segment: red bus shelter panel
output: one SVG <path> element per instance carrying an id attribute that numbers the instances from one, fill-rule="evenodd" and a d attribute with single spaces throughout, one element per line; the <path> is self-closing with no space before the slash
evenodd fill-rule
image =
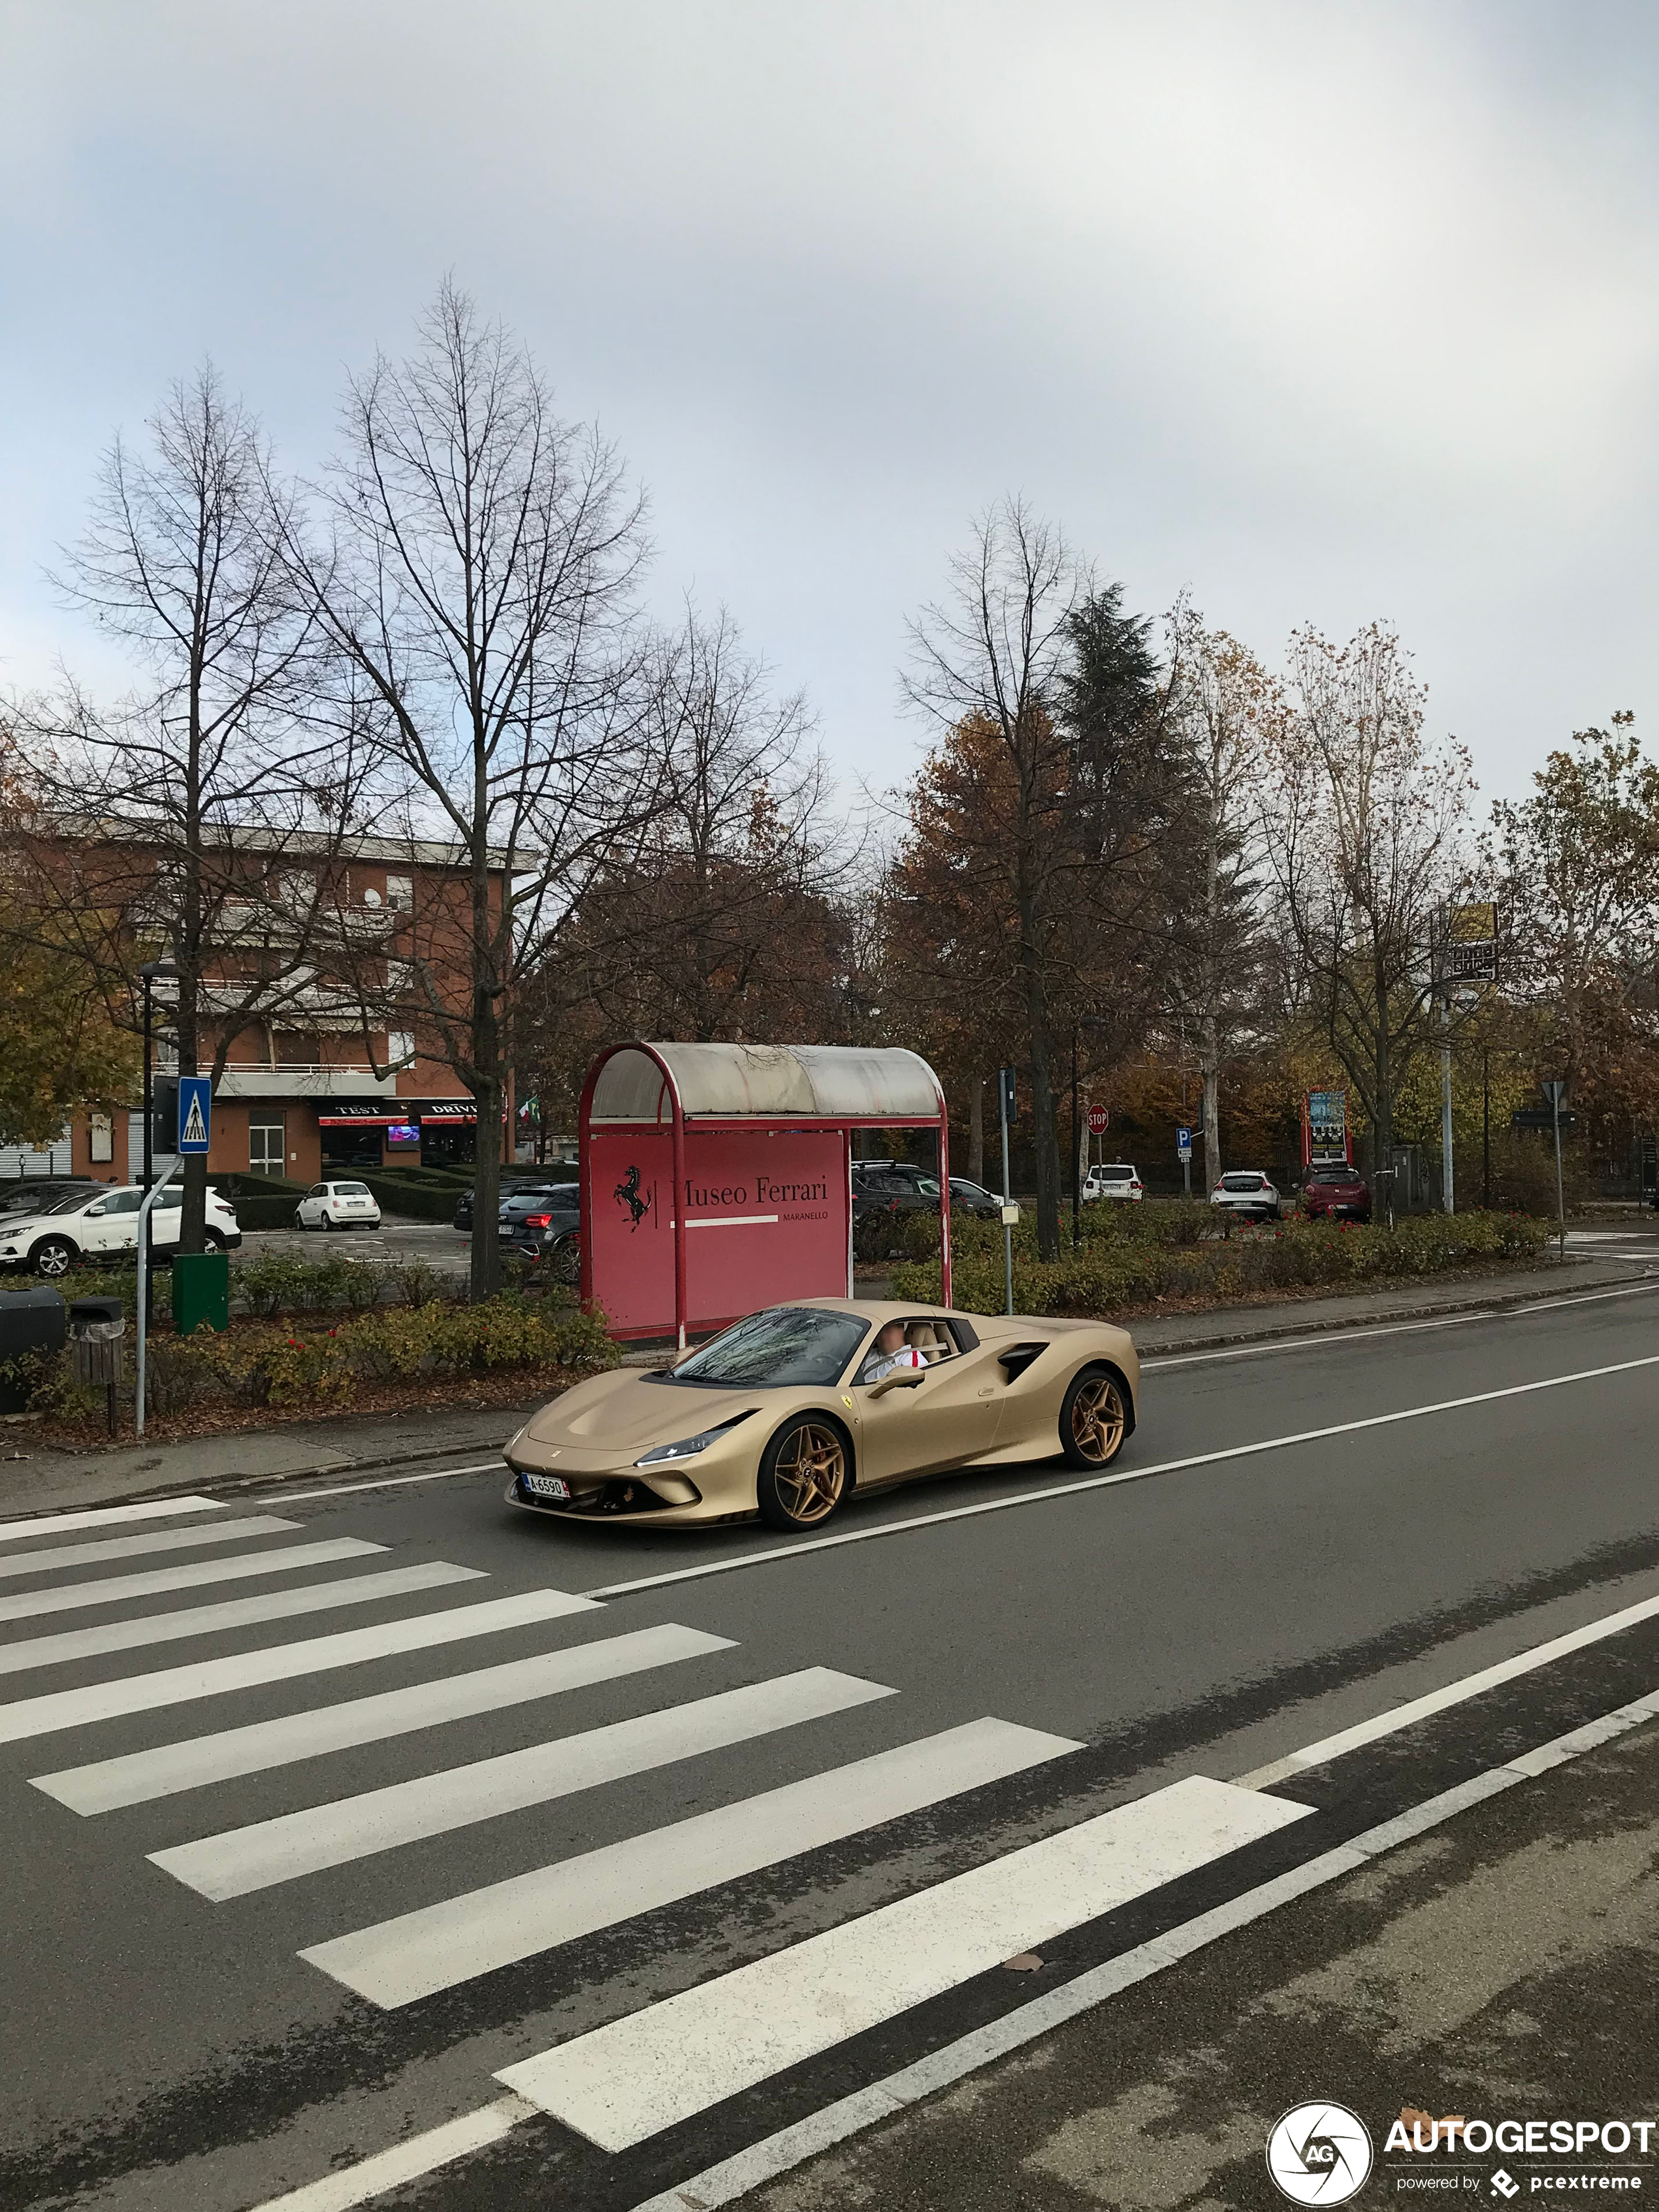
<path id="1" fill-rule="evenodd" d="M 849 1224 L 845 1141 L 840 1131 L 685 1130 L 685 1189 L 673 1189 L 672 1130 L 665 1127 L 594 1128 L 589 1140 L 586 1207 L 593 1297 L 617 1334 L 669 1334 L 675 1328 L 674 1216 L 676 1196 L 684 1204 L 688 1328 L 704 1328 L 790 1297 L 847 1294 Z"/>

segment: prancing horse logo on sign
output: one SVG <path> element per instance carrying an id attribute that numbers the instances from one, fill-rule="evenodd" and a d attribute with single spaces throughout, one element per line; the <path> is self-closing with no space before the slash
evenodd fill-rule
<path id="1" fill-rule="evenodd" d="M 652 1198 L 640 1195 L 641 1172 L 637 1165 L 629 1165 L 623 1180 L 615 1188 L 614 1195 L 619 1204 L 627 1207 L 630 1216 L 630 1232 L 636 1231 L 650 1209 Z"/>

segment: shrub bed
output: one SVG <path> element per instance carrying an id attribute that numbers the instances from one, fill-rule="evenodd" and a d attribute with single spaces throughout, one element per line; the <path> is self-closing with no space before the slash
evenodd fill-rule
<path id="1" fill-rule="evenodd" d="M 146 1365 L 147 1412 L 161 1418 L 199 1417 L 270 1408 L 289 1413 L 349 1411 L 368 1400 L 381 1405 L 488 1376 L 512 1381 L 524 1390 L 556 1386 L 616 1364 L 619 1358 L 602 1315 L 586 1314 L 572 1305 L 510 1294 L 474 1306 L 440 1303 L 343 1316 L 334 1323 L 246 1320 L 220 1334 L 203 1330 L 188 1338 L 158 1334 L 149 1339 Z M 56 1424 L 73 1424 L 101 1414 L 103 1393 L 74 1385 L 67 1351 L 28 1363 L 29 1410 Z"/>
<path id="2" fill-rule="evenodd" d="M 1522 1216 L 1480 1212 L 1405 1218 L 1394 1227 L 1296 1221 L 1218 1237 L 1207 1210 L 1202 1211 L 1203 1231 L 1184 1242 L 1190 1221 L 1170 1223 L 1171 1234 L 1158 1234 L 1156 1223 L 1134 1217 L 1188 1212 L 1187 1208 L 1123 1207 L 1116 1224 L 1095 1231 L 1053 1263 L 1036 1260 L 1034 1228 L 1024 1219 L 1016 1231 L 1015 1308 L 1027 1313 L 1103 1316 L 1171 1300 L 1216 1304 L 1272 1292 L 1288 1293 L 1426 1275 L 1470 1266 L 1536 1264 L 1549 1243 L 1548 1224 Z M 1003 1310 L 1005 1291 L 1000 1231 L 993 1224 L 957 1224 L 953 1243 L 953 1297 L 958 1308 L 988 1313 Z M 895 1298 L 933 1304 L 940 1297 L 939 1262 L 934 1259 L 896 1267 L 891 1286 Z"/>

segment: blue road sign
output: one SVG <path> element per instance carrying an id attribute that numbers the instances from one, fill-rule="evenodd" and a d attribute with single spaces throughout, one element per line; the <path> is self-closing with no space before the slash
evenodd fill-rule
<path id="1" fill-rule="evenodd" d="M 1182 1162 L 1190 1158 L 1192 1148 L 1192 1132 L 1190 1127 L 1177 1127 L 1177 1156 Z"/>
<path id="2" fill-rule="evenodd" d="M 181 1155 L 206 1154 L 210 1146 L 211 1079 L 187 1076 L 179 1078 L 178 1115 L 178 1150 Z"/>

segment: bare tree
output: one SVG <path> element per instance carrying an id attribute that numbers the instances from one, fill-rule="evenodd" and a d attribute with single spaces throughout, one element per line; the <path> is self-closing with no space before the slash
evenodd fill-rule
<path id="1" fill-rule="evenodd" d="M 1179 671 L 1172 708 L 1189 764 L 1189 826 L 1195 860 L 1170 970 L 1170 1011 L 1191 1023 L 1197 1042 L 1206 1171 L 1212 1184 L 1221 1172 L 1220 1085 L 1223 1067 L 1247 1037 L 1260 1031 L 1264 942 L 1266 747 L 1283 718 L 1277 688 L 1249 651 L 1224 632 L 1207 630 L 1196 610 L 1183 599 L 1170 617 L 1171 667 Z"/>
<path id="2" fill-rule="evenodd" d="M 1434 745 L 1424 735 L 1424 690 L 1412 674 L 1408 656 L 1392 631 L 1374 624 L 1339 648 L 1310 629 L 1296 633 L 1291 643 L 1291 708 L 1274 734 L 1273 811 L 1267 848 L 1304 1013 L 1320 1026 L 1354 1086 L 1370 1126 L 1374 1170 L 1390 1167 L 1395 1096 L 1408 1060 L 1426 1039 L 1436 985 L 1434 950 L 1445 905 L 1465 880 L 1463 839 L 1473 785 L 1466 751 L 1453 740 Z"/>
<path id="3" fill-rule="evenodd" d="M 294 575 L 334 653 L 349 720 L 366 695 L 389 817 L 443 847 L 465 889 L 453 899 L 435 890 L 414 921 L 408 973 L 386 981 L 477 1101 L 477 1195 L 471 1273 L 473 1296 L 486 1296 L 501 1279 L 495 1224 L 513 994 L 640 817 L 651 767 L 640 726 L 632 627 L 635 578 L 642 556 L 641 507 L 613 449 L 593 430 L 562 422 L 534 362 L 448 281 L 421 322 L 419 349 L 401 364 L 381 358 L 348 392 L 345 451 L 325 488 L 335 528 L 328 564 L 291 538 Z"/>
<path id="4" fill-rule="evenodd" d="M 174 388 L 149 424 L 149 448 L 136 452 L 118 439 L 103 461 L 88 529 L 69 555 L 59 587 L 139 663 L 144 683 L 107 708 L 73 683 L 21 709 L 18 723 L 42 803 L 31 854 L 54 935 L 99 975 L 113 1005 L 131 1021 L 131 965 L 146 956 L 171 959 L 178 977 L 171 1017 L 180 1071 L 222 1077 L 235 1040 L 313 999 L 319 945 L 333 911 L 329 866 L 350 812 L 355 774 L 350 746 L 309 728 L 303 714 L 318 642 L 307 611 L 292 592 L 279 546 L 296 531 L 294 495 L 276 480 L 262 434 L 209 365 Z M 204 1242 L 206 1164 L 198 1156 L 185 1165 L 180 1246 L 199 1251 Z"/>

